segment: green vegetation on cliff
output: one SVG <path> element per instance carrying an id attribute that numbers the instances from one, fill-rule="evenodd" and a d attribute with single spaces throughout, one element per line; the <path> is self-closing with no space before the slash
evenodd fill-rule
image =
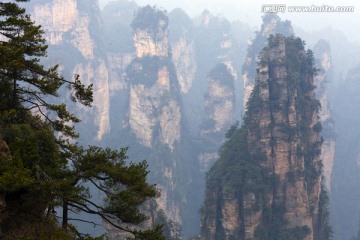
<path id="1" fill-rule="evenodd" d="M 235 124 L 226 135 L 227 139 L 220 150 L 220 158 L 210 170 L 207 175 L 205 204 L 202 209 L 203 227 L 202 231 L 204 239 L 232 239 L 291 240 L 312 239 L 331 239 L 331 230 L 328 225 L 327 196 L 323 189 L 320 194 L 317 189 L 321 184 L 322 164 L 319 158 L 322 140 L 319 134 L 321 127 L 317 115 L 320 109 L 320 105 L 314 94 L 313 76 L 317 73 L 314 67 L 314 59 L 311 51 L 305 51 L 304 42 L 299 38 L 276 35 L 268 38 L 268 45 L 262 52 L 256 78 L 254 89 L 247 104 L 247 111 L 245 115 L 243 125 L 239 128 Z M 297 209 L 297 204 L 307 204 L 305 213 L 302 208 Z M 296 191 L 297 199 L 292 199 L 291 191 Z M 293 217 L 293 211 L 300 215 Z"/>
<path id="2" fill-rule="evenodd" d="M 167 29 L 168 25 L 168 17 L 166 16 L 166 12 L 162 11 L 162 10 L 155 7 L 156 6 L 152 7 L 148 5 L 139 9 L 136 13 L 132 23 L 131 22 L 131 26 L 134 30 L 141 29 L 139 30 L 144 30 L 153 31 L 155 34 L 159 28 L 163 29 Z"/>

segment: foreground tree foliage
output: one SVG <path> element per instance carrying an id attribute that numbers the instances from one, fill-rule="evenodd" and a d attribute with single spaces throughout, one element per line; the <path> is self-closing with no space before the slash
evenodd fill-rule
<path id="1" fill-rule="evenodd" d="M 134 163 L 127 163 L 126 149 L 112 150 L 92 146 L 86 149 L 75 143 L 77 135 L 73 126 L 80 120 L 69 112 L 65 104 L 57 104 L 60 89 L 68 89 L 71 93 L 71 100 L 86 106 L 92 106 L 92 85 L 85 87 L 76 75 L 74 81 L 68 81 L 57 74 L 57 66 L 46 69 L 40 63 L 40 57 L 46 57 L 46 46 L 41 28 L 34 23 L 19 4 L 29 0 L 17 0 L 0 3 L 0 215 L 1 239 L 94 239 L 88 236 L 81 235 L 68 221 L 84 221 L 86 220 L 69 217 L 69 212 L 79 213 L 83 212 L 100 216 L 106 222 L 119 229 L 129 233 L 132 239 L 163 239 L 161 226 L 157 226 L 153 229 L 139 230 L 136 226 L 148 219 L 138 208 L 151 198 L 156 197 L 158 193 L 155 187 L 146 182 L 148 172 L 146 162 Z M 98 189 L 106 199 L 104 205 L 92 201 L 89 186 Z M 62 206 L 62 217 L 57 216 L 54 208 Z"/>

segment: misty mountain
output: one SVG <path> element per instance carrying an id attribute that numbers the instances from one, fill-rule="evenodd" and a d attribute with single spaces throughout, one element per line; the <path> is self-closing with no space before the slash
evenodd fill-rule
<path id="1" fill-rule="evenodd" d="M 228 140 L 226 134 L 238 120 L 241 124 L 245 115 L 247 103 L 253 91 L 258 73 L 261 52 L 271 35 L 281 34 L 287 37 L 300 36 L 314 52 L 314 62 L 318 72 L 314 79 L 316 97 L 320 100 L 323 109 L 319 111 L 319 121 L 323 125 L 321 134 L 323 141 L 321 157 L 324 167 L 325 185 L 330 197 L 330 216 L 335 239 L 348 239 L 357 234 L 360 218 L 358 213 L 360 196 L 358 192 L 359 164 L 357 121 L 358 117 L 357 102 L 359 89 L 357 85 L 360 60 L 360 46 L 354 43 L 339 31 L 330 28 L 314 32 L 296 27 L 289 21 L 274 14 L 265 15 L 262 19 L 262 24 L 255 33 L 248 23 L 233 21 L 205 10 L 198 16 L 192 18 L 180 8 L 168 12 L 160 7 L 144 6 L 140 8 L 136 2 L 124 0 L 110 1 L 101 11 L 97 1 L 79 0 L 33 0 L 27 4 L 33 20 L 42 25 L 49 45 L 48 58 L 43 61 L 45 65 L 59 64 L 61 74 L 67 79 L 72 79 L 76 73 L 85 84 L 94 84 L 94 103 L 92 109 L 78 108 L 70 102 L 70 96 L 61 96 L 82 121 L 76 129 L 82 134 L 80 140 L 84 145 L 93 144 L 115 148 L 129 146 L 129 159 L 133 161 L 148 160 L 151 180 L 161 191 L 161 195 L 156 201 L 156 206 L 150 211 L 154 216 L 162 210 L 168 219 L 181 225 L 186 238 L 199 233 L 201 220 L 198 212 L 205 199 L 206 174 L 218 159 L 222 159 L 220 150 Z M 222 215 L 224 230 L 235 217 L 228 208 Z M 224 208 L 229 196 L 222 195 Z M 313 224 L 306 222 L 306 226 L 313 230 Z M 316 183 L 319 188 L 319 175 L 316 175 Z M 251 142 L 257 145 L 263 138 Z M 304 190 L 304 196 L 314 196 Z M 312 142 L 308 139 L 303 141 L 308 145 Z M 320 199 L 316 194 L 314 202 Z M 288 176 L 282 183 L 289 181 Z"/>

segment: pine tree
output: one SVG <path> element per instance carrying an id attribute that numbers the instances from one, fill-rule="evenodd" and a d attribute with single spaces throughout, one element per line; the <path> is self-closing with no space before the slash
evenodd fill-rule
<path id="1" fill-rule="evenodd" d="M 46 69 L 40 62 L 46 55 L 47 46 L 43 37 L 44 32 L 30 18 L 19 4 L 29 0 L 15 0 L 0 3 L 0 143 L 9 149 L 5 152 L 0 152 L 0 198 L 5 201 L 6 206 L 0 217 L 0 224 L 3 235 L 9 239 L 25 235 L 30 239 L 41 239 L 39 233 L 42 228 L 28 226 L 41 226 L 44 222 L 56 224 L 45 228 L 55 230 L 45 235 L 50 239 L 67 239 L 81 236 L 74 227 L 68 224 L 69 218 L 68 211 L 83 212 L 100 216 L 105 221 L 117 228 L 129 233 L 136 239 L 163 239 L 160 226 L 142 231 L 134 228 L 148 218 L 140 212 L 139 207 L 145 202 L 158 194 L 156 187 L 145 182 L 148 173 L 146 162 L 127 164 L 126 148 L 114 150 L 91 147 L 85 149 L 73 143 L 77 136 L 73 124 L 80 120 L 68 111 L 64 103 L 59 103 L 59 90 L 68 88 L 72 94 L 72 101 L 91 107 L 92 99 L 92 85 L 86 87 L 81 82 L 79 76 L 75 76 L 74 81 L 68 81 L 57 74 L 57 66 Z M 89 192 L 89 184 L 101 191 L 107 198 L 106 203 L 101 205 L 92 201 Z M 62 226 L 64 230 L 62 237 L 58 237 L 57 218 L 53 210 L 58 206 L 63 206 Z M 28 229 L 35 229 L 33 233 Z"/>

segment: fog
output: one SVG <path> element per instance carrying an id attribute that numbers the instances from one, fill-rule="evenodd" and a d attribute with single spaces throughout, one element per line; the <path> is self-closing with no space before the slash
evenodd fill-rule
<path id="1" fill-rule="evenodd" d="M 335 7 L 340 6 L 354 6 L 354 12 L 343 12 L 339 13 L 321 12 L 312 13 L 298 12 L 289 12 L 286 9 L 283 13 L 279 13 L 280 18 L 292 21 L 293 26 L 304 29 L 308 31 L 314 31 L 330 27 L 334 29 L 341 30 L 351 41 L 360 43 L 360 34 L 355 23 L 359 22 L 360 16 L 360 2 L 352 0 L 336 1 L 337 0 L 317 1 L 306 0 L 286 2 L 285 0 L 260 1 L 252 2 L 240 0 L 222 0 L 221 2 L 213 0 L 154 0 L 137 0 L 136 2 L 141 6 L 149 4 L 151 5 L 155 5 L 168 11 L 170 11 L 175 8 L 182 8 L 192 17 L 199 15 L 205 9 L 206 9 L 217 15 L 222 15 L 232 21 L 239 20 L 250 25 L 252 28 L 257 29 L 261 24 L 261 17 L 264 13 L 262 11 L 262 6 L 266 4 L 286 4 L 286 7 L 293 6 L 331 6 Z M 99 0 L 102 8 L 109 2 L 115 0 Z"/>
<path id="2" fill-rule="evenodd" d="M 335 123 L 334 131 L 336 136 L 336 142 L 333 172 L 331 176 L 332 186 L 330 193 L 330 213 L 331 223 L 334 230 L 334 239 L 353 239 L 358 229 L 359 220 L 360 178 L 360 155 L 358 151 L 360 145 L 358 125 L 360 114 L 357 107 L 360 103 L 359 93 L 360 59 L 360 35 L 359 31 L 360 9 L 360 2 L 352 0 L 334 1 L 336 0 L 316 1 L 304 0 L 291 1 L 279 0 L 250 2 L 241 0 L 224 0 L 220 1 L 210 0 L 136 0 L 137 4 L 141 6 L 147 5 L 156 6 L 169 12 L 176 8 L 182 8 L 192 18 L 198 16 L 207 8 L 212 14 L 222 16 L 231 21 L 239 21 L 248 25 L 252 31 L 259 30 L 262 23 L 262 17 L 270 6 L 282 6 L 284 11 L 277 13 L 282 20 L 290 20 L 294 29 L 295 35 L 305 40 L 308 48 L 313 48 L 320 39 L 328 40 L 331 50 L 331 62 L 332 66 L 326 81 L 328 85 L 328 94 L 332 115 L 332 119 Z M 316 8 L 321 7 L 322 10 L 309 12 L 303 11 L 290 11 L 294 6 Z M 352 11 L 344 12 L 331 12 L 325 9 L 337 7 L 352 7 Z M 109 2 L 114 0 L 99 0 L 102 8 Z M 357 239 L 360 239 L 360 231 Z"/>

